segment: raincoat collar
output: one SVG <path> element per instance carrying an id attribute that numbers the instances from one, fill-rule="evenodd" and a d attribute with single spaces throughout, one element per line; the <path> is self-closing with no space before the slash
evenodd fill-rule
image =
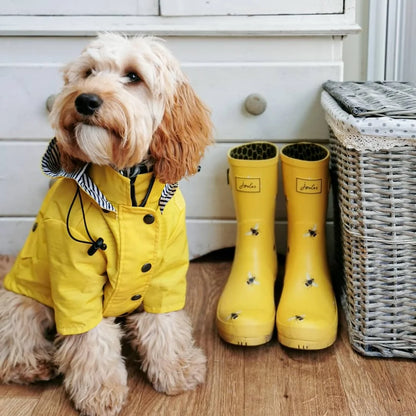
<path id="1" fill-rule="evenodd" d="M 59 151 L 55 137 L 50 143 L 42 159 L 42 169 L 45 174 L 54 178 L 61 177 L 69 178 L 75 180 L 80 188 L 96 201 L 99 206 L 104 210 L 116 212 L 114 205 L 120 204 L 127 205 L 132 205 L 133 194 L 139 206 L 144 199 L 149 188 L 151 191 L 146 202 L 146 206 L 157 207 L 163 212 L 165 206 L 173 196 L 179 184 L 163 184 L 156 179 L 150 189 L 153 173 L 141 173 L 131 178 L 126 177 L 109 166 L 100 166 L 87 163 L 80 168 L 73 172 L 66 172 L 61 165 Z"/>

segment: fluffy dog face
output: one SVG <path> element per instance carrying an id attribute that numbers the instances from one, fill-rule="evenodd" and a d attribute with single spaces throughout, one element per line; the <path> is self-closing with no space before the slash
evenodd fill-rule
<path id="1" fill-rule="evenodd" d="M 101 165 L 110 165 L 118 169 L 130 167 L 150 157 L 153 163 L 156 176 L 163 182 L 176 182 L 184 176 L 195 173 L 200 159 L 206 146 L 211 143 L 211 125 L 209 113 L 190 87 L 178 63 L 160 41 L 152 38 L 128 38 L 113 34 L 103 34 L 92 42 L 75 61 L 67 65 L 64 70 L 64 87 L 55 102 L 50 116 L 60 150 L 64 168 L 69 171 L 74 170 L 80 163 L 89 162 Z"/>

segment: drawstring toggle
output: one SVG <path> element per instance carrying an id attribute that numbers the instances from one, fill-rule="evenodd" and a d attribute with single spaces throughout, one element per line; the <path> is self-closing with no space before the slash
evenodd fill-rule
<path id="1" fill-rule="evenodd" d="M 93 242 L 91 246 L 88 250 L 88 255 L 93 256 L 91 255 L 95 254 L 98 249 L 105 250 L 106 250 L 107 246 L 104 242 L 103 238 L 99 237 L 95 242 Z"/>

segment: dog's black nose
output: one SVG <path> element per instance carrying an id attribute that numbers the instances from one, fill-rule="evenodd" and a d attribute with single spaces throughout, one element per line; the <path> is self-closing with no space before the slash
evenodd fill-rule
<path id="1" fill-rule="evenodd" d="M 101 98 L 98 95 L 90 93 L 83 93 L 78 96 L 75 100 L 75 106 L 78 112 L 83 115 L 91 115 L 95 113 L 99 108 L 103 102 Z"/>

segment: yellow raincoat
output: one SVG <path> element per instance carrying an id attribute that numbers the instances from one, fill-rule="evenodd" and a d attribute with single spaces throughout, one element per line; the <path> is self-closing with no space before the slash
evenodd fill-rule
<path id="1" fill-rule="evenodd" d="M 185 226 L 185 204 L 180 190 L 175 187 L 168 188 L 156 179 L 152 185 L 152 173 L 139 174 L 135 180 L 125 177 L 110 167 L 87 164 L 79 174 L 58 179 L 47 194 L 31 232 L 11 271 L 5 278 L 4 285 L 6 289 L 32 298 L 54 309 L 57 331 L 64 335 L 83 333 L 93 328 L 105 317 L 114 317 L 133 312 L 143 303 L 144 310 L 151 313 L 163 313 L 182 309 L 185 303 L 188 250 Z M 100 237 L 106 246 L 100 245 L 91 256 L 87 252 Z M 57 150 L 52 141 L 48 152 Z M 62 172 L 51 174 L 59 176 Z"/>

